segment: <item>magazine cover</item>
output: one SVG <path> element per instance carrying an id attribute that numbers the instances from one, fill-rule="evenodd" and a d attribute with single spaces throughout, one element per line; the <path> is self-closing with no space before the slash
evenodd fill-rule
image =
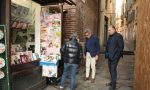
<path id="1" fill-rule="evenodd" d="M 57 70 L 56 66 L 54 69 L 53 67 L 55 66 L 50 66 L 51 63 L 56 65 L 57 67 L 57 61 L 60 60 L 61 56 L 60 54 L 61 42 L 61 13 L 54 14 L 50 14 L 48 8 L 42 8 L 41 15 L 41 33 L 40 37 L 41 41 L 41 64 L 43 67 L 43 73 L 47 73 L 47 74 L 43 74 L 43 76 L 51 77 L 55 76 L 54 75 L 50 75 L 48 74 L 53 74 L 54 73 L 50 73 L 52 70 L 52 72 L 55 71 L 56 73 L 55 75 L 57 75 Z M 44 67 L 47 65 L 48 65 L 47 67 L 49 68 Z M 49 63 L 49 65 L 47 64 Z M 46 70 L 48 69 L 50 70 Z M 48 72 L 46 71 L 50 71 Z"/>

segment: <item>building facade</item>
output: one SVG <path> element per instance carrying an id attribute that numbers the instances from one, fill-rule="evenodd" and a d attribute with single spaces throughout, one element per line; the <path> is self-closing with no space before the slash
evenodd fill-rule
<path id="1" fill-rule="evenodd" d="M 104 50 L 108 36 L 107 31 L 109 25 L 116 25 L 116 24 L 115 20 L 116 22 L 115 10 L 116 0 L 100 0 L 100 12 L 99 10 L 100 14 L 100 43 L 102 50 Z"/>
<path id="2" fill-rule="evenodd" d="M 124 29 L 120 32 L 123 34 L 125 42 L 126 48 L 124 48 L 128 51 L 133 51 L 134 53 L 136 46 L 136 39 L 137 25 L 137 19 L 138 9 L 138 5 L 137 0 L 126 0 L 125 7 L 126 5 L 124 16 L 125 14 L 125 18 L 124 20 L 125 24 L 124 25 Z"/>
<path id="3" fill-rule="evenodd" d="M 122 33 L 120 34 L 124 34 L 121 32 L 123 32 L 126 26 L 126 22 L 125 13 L 125 8 L 126 0 L 118 0 L 121 2 L 117 2 L 116 6 L 117 4 L 116 9 L 116 26 L 117 32 Z"/>
<path id="4" fill-rule="evenodd" d="M 118 8 L 119 10 L 116 9 L 116 24 L 117 32 L 121 33 L 123 35 L 125 43 L 125 47 L 124 51 L 129 51 L 134 52 L 136 47 L 136 39 L 137 23 L 137 19 L 138 5 L 136 0 L 122 0 L 121 4 L 120 5 L 121 8 Z"/>

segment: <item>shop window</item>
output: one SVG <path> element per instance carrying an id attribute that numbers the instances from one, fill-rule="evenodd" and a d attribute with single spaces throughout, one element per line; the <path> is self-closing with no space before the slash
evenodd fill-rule
<path id="1" fill-rule="evenodd" d="M 14 65 L 24 63 L 31 62 L 33 60 L 32 55 L 32 53 L 35 53 L 35 17 L 34 19 L 35 14 L 35 10 L 32 10 L 32 8 L 26 7 L 13 3 L 11 5 L 11 37 L 12 35 L 11 41 L 12 45 L 11 46 L 11 65 Z M 22 56 L 26 57 L 26 59 L 21 58 Z M 34 60 L 36 60 L 35 58 Z"/>
<path id="2" fill-rule="evenodd" d="M 45 77 L 56 77 L 60 74 L 57 71 L 57 69 L 58 62 L 61 58 L 60 50 L 61 44 L 61 16 L 62 8 L 61 4 L 59 5 L 45 6 L 41 6 L 31 0 L 12 0 L 11 7 L 11 26 L 10 32 L 11 40 L 11 61 L 10 61 L 12 85 L 13 90 L 18 90 L 27 89 L 36 90 L 35 88 L 42 90 L 42 89 L 46 83 Z M 45 63 L 49 64 L 49 63 L 53 65 L 47 68 L 42 67 Z M 47 70 L 52 71 L 54 72 L 45 72 L 47 73 L 43 72 Z M 38 53 L 42 55 L 40 55 L 36 54 Z M 60 62 L 59 65 L 61 64 Z M 53 66 L 54 63 L 54 68 Z M 23 83 L 25 84 L 20 84 Z"/>
<path id="3" fill-rule="evenodd" d="M 40 62 L 39 56 L 36 52 L 35 54 L 35 38 L 39 38 L 37 36 L 35 37 L 36 32 L 34 31 L 38 30 L 35 28 L 39 26 L 36 26 L 37 22 L 38 13 L 36 12 L 40 12 L 39 9 L 40 9 L 40 5 L 30 0 L 11 0 L 11 14 L 10 21 L 11 21 L 10 28 L 10 40 L 11 46 L 10 44 L 11 50 L 11 57 L 9 65 L 10 65 L 10 69 L 11 85 L 11 90 L 24 90 L 28 88 L 30 88 L 33 90 L 34 87 L 35 89 L 35 86 L 41 85 L 42 82 L 43 84 L 42 89 L 46 83 L 44 85 L 43 81 L 44 82 L 47 80 L 44 78 L 42 78 L 41 73 L 41 68 L 39 65 L 39 60 Z M 39 17 L 40 19 L 40 14 Z M 40 81 L 41 83 L 39 83 Z M 25 84 L 22 84 L 23 83 Z M 41 87 L 40 88 L 41 90 Z"/>

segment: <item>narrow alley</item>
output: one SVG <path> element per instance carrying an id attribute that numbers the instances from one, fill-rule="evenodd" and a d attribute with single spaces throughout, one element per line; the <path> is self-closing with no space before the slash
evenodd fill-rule
<path id="1" fill-rule="evenodd" d="M 75 90 L 144 90 L 150 90 L 150 19 L 150 0 L 0 0 L 0 90 Z M 67 72 L 71 73 L 67 76 Z M 89 75 L 91 76 L 89 81 Z"/>
<path id="2" fill-rule="evenodd" d="M 85 67 L 80 67 L 80 69 L 77 76 L 76 77 L 76 89 L 74 90 L 107 90 L 110 88 L 106 85 L 109 81 L 110 83 L 109 75 L 110 77 L 108 70 L 107 60 L 104 57 L 104 55 L 101 55 L 101 60 L 98 61 L 97 66 L 96 82 L 93 84 L 92 84 L 89 79 L 89 81 L 84 81 L 85 73 Z M 133 72 L 134 66 L 134 62 L 135 56 L 133 55 L 124 55 L 124 57 L 120 59 L 120 61 L 118 67 L 118 75 L 117 90 L 132 90 L 133 88 L 133 76 L 134 70 Z M 51 85 L 49 86 L 45 89 L 43 90 L 59 90 L 59 85 Z M 69 80 L 71 79 L 68 79 L 66 83 L 66 89 L 64 90 L 69 90 L 69 85 L 70 81 Z"/>

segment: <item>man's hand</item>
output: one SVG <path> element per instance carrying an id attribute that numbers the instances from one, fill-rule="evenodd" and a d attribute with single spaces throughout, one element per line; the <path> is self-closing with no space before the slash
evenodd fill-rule
<path id="1" fill-rule="evenodd" d="M 95 57 L 96 61 L 98 61 L 99 57 L 97 54 Z"/>

